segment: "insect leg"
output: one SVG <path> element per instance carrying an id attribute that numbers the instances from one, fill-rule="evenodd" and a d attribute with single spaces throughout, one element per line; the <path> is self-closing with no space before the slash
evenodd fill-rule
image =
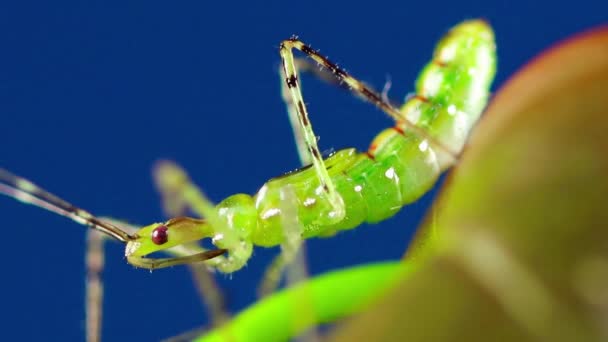
<path id="1" fill-rule="evenodd" d="M 298 154 L 302 166 L 310 165 L 312 162 L 304 137 L 304 133 L 301 127 L 298 123 L 298 117 L 297 110 L 292 99 L 289 88 L 284 80 L 286 79 L 283 67 L 278 68 L 281 79 L 281 96 L 286 106 L 295 141 Z M 297 65 L 295 69 L 298 69 Z"/>
<path id="2" fill-rule="evenodd" d="M 297 110 L 291 96 L 289 88 L 283 80 L 286 79 L 283 66 L 278 68 L 281 81 L 281 96 L 287 108 L 288 115 L 293 132 L 298 153 L 302 166 L 310 165 L 312 162 L 307 146 L 304 140 L 304 133 L 301 127 L 298 123 L 298 117 Z M 325 70 L 321 69 L 315 64 L 306 59 L 300 58 L 295 58 L 294 63 L 297 74 L 310 73 L 323 81 L 332 85 L 344 87 L 344 84 L 342 83 L 330 73 Z"/>
<path id="3" fill-rule="evenodd" d="M 343 219 L 345 212 L 344 203 L 341 196 L 336 190 L 332 180 L 329 175 L 317 144 L 317 140 L 311 125 L 299 85 L 298 76 L 294 60 L 292 49 L 295 48 L 301 49 L 295 40 L 286 40 L 281 43 L 280 50 L 285 78 L 285 83 L 291 97 L 291 103 L 295 104 L 297 119 L 297 125 L 302 135 L 302 139 L 306 147 L 308 158 L 311 160 L 321 187 L 333 209 L 332 218 L 337 222 Z"/>
<path id="4" fill-rule="evenodd" d="M 217 256 L 210 260 L 205 261 L 207 265 L 214 267 L 225 273 L 231 273 L 243 267 L 251 255 L 253 246 L 251 242 L 241 238 L 236 231 L 229 229 L 224 221 L 220 219 L 214 204 L 205 195 L 190 179 L 184 170 L 172 161 L 161 160 L 155 166 L 154 171 L 154 178 L 157 185 L 161 191 L 169 200 L 169 205 L 173 201 L 181 206 L 173 205 L 176 207 L 187 207 L 196 214 L 204 217 L 215 231 L 217 236 L 221 236 L 221 247 L 229 250 L 228 256 Z"/>
<path id="5" fill-rule="evenodd" d="M 298 218 L 298 206 L 295 192 L 292 186 L 288 185 L 280 190 L 280 198 L 281 222 L 285 239 L 281 246 L 281 253 L 268 268 L 259 288 L 262 296 L 271 294 L 276 288 L 284 271 L 286 271 L 286 287 L 292 287 L 307 280 L 308 276 L 306 264 L 305 245 L 302 237 L 303 227 Z M 309 287 L 303 285 L 298 291 L 294 291 L 290 299 L 292 306 L 298 308 L 297 318 L 292 322 L 295 331 L 303 331 L 302 327 L 314 327 L 317 321 L 314 312 L 312 294 Z M 316 330 L 312 328 L 298 339 L 298 341 L 319 341 Z"/>
<path id="6" fill-rule="evenodd" d="M 86 285 L 85 309 L 86 313 L 86 342 L 97 342 L 101 340 L 103 289 L 103 284 L 101 274 L 103 270 L 105 257 L 103 247 L 104 235 L 94 230 L 87 230 L 86 267 L 86 277 L 85 281 Z"/>
<path id="7" fill-rule="evenodd" d="M 281 96 L 287 108 L 288 116 L 291 124 L 298 153 L 302 166 L 310 165 L 312 162 L 308 152 L 301 128 L 298 124 L 297 110 L 290 95 L 289 89 L 284 81 L 285 75 L 282 65 L 279 70 L 281 89 Z M 332 74 L 328 69 L 322 68 L 311 60 L 304 58 L 295 58 L 294 62 L 296 70 L 299 75 L 306 73 L 310 73 L 320 80 L 330 85 L 350 91 L 350 87 Z M 382 100 L 389 103 L 394 107 L 400 106 L 399 102 L 388 98 L 386 91 L 386 86 L 382 93 Z M 386 84 L 390 86 L 390 81 Z M 300 80 L 300 88 L 302 87 Z"/>
<path id="8" fill-rule="evenodd" d="M 317 63 L 328 70 L 353 93 L 364 100 L 369 102 L 375 105 L 395 120 L 402 123 L 407 126 L 409 130 L 421 137 L 428 140 L 431 145 L 445 151 L 452 159 L 456 160 L 458 153 L 449 148 L 435 138 L 431 136 L 425 131 L 407 120 L 398 109 L 393 106 L 390 102 L 386 101 L 381 94 L 363 82 L 355 78 L 331 61 L 314 50 L 308 45 L 294 37 L 282 42 L 281 47 L 281 55 L 283 58 L 283 68 L 285 70 L 285 83 L 293 95 L 294 88 L 298 89 L 297 67 L 292 54 L 291 50 L 295 48 L 305 54 Z M 292 103 L 296 104 L 296 111 L 301 110 L 296 97 L 292 95 L 293 99 Z M 327 79 L 322 73 L 313 73 L 323 79 Z M 308 143 L 308 138 L 304 134 L 304 140 Z M 289 55 L 289 60 L 286 64 L 286 55 Z M 291 72 L 287 72 L 287 67 L 291 67 Z"/>
<path id="9" fill-rule="evenodd" d="M 281 254 L 275 257 L 264 273 L 262 280 L 257 289 L 258 295 L 261 298 L 265 297 L 273 293 L 278 287 L 280 281 L 285 267 L 288 262 L 286 257 L 286 253 L 282 245 L 281 247 L 282 249 Z"/>
<path id="10" fill-rule="evenodd" d="M 86 272 L 85 284 L 86 288 L 85 306 L 86 318 L 86 342 L 92 342 L 101 341 L 102 322 L 103 312 L 103 282 L 101 274 L 104 268 L 105 261 L 104 242 L 109 241 L 108 236 L 96 230 L 87 230 L 86 240 L 87 238 L 87 245 L 85 258 Z M 127 223 L 123 221 L 107 217 L 100 217 L 101 220 L 119 228 L 129 234 L 134 234 L 139 227 Z"/>
<path id="11" fill-rule="evenodd" d="M 289 185 L 280 190 L 281 203 L 280 208 L 283 213 L 282 220 L 283 231 L 285 236 L 285 242 L 282 246 L 283 254 L 288 253 L 286 260 L 292 259 L 283 266 L 286 267 L 286 287 L 293 287 L 306 281 L 308 277 L 305 250 L 305 244 L 302 238 L 303 227 L 298 217 L 298 205 L 295 190 Z M 296 327 L 296 331 L 305 331 L 295 340 L 300 342 L 311 341 L 320 341 L 316 328 L 317 319 L 313 305 L 313 295 L 310 287 L 304 286 L 299 290 L 294 292 L 291 300 L 299 312 L 296 320 L 292 323 Z M 311 327 L 307 329 L 301 327 Z"/>
<path id="12" fill-rule="evenodd" d="M 284 241 L 281 245 L 281 254 L 278 255 L 267 268 L 261 283 L 258 288 L 258 293 L 261 298 L 271 294 L 278 286 L 284 271 L 290 266 L 287 276 L 288 285 L 307 278 L 304 251 L 304 242 L 302 238 L 303 229 L 301 224 L 298 220 L 297 211 L 297 204 L 294 191 L 289 185 L 280 190 L 281 201 L 279 205 L 281 213 L 281 223 L 284 237 Z"/>

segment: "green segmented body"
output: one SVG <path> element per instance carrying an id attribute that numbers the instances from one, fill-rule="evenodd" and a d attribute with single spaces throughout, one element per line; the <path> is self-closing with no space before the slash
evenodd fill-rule
<path id="1" fill-rule="evenodd" d="M 228 197 L 214 208 L 178 167 L 166 164 L 160 177 L 171 191 L 176 191 L 199 212 L 204 214 L 206 220 L 179 218 L 162 223 L 155 223 L 142 228 L 128 241 L 125 254 L 130 262 L 138 266 L 152 268 L 168 266 L 160 263 L 147 264 L 142 258 L 149 254 L 210 237 L 214 245 L 229 252 L 226 256 L 215 257 L 207 263 L 223 272 L 233 272 L 244 266 L 251 255 L 253 246 L 276 246 L 286 241 L 281 208 L 286 206 L 282 199 L 287 188 L 294 196 L 296 220 L 303 238 L 330 236 L 341 230 L 354 228 L 364 222 L 375 223 L 392 216 L 405 205 L 415 201 L 432 187 L 441 173 L 454 162 L 454 153 L 460 153 L 470 131 L 487 103 L 489 88 L 495 73 L 495 45 L 492 29 L 484 20 L 470 20 L 455 26 L 438 44 L 433 59 L 423 70 L 416 84 L 416 95 L 412 97 L 396 112 L 380 99 L 379 95 L 295 38 L 283 42 L 280 50 L 284 63 L 285 83 L 294 96 L 291 103 L 297 110 L 299 126 L 306 130 L 305 138 L 315 167 L 307 167 L 270 180 L 255 195 L 239 194 Z M 339 151 L 325 160 L 321 160 L 301 96 L 291 54 L 287 49 L 296 48 L 327 68 L 337 77 L 359 93 L 375 103 L 397 120 L 395 126 L 383 131 L 374 139 L 367 152 L 360 153 L 351 148 Z M 159 242 L 156 236 L 160 228 L 164 238 Z M 172 260 L 171 265 L 188 260 Z"/>
<path id="2" fill-rule="evenodd" d="M 313 169 L 308 168 L 270 180 L 253 197 L 243 194 L 231 196 L 219 204 L 219 214 L 233 224 L 234 228 L 245 232 L 255 245 L 270 246 L 279 244 L 284 240 L 281 226 L 280 189 L 290 184 L 294 189 L 298 200 L 298 217 L 304 229 L 303 237 L 329 236 L 340 230 L 353 228 L 364 222 L 372 223 L 381 221 L 393 215 L 405 205 L 415 201 L 432 187 L 442 171 L 449 167 L 451 162 L 426 140 L 408 132 L 407 127 L 400 121 L 396 126 L 382 131 L 373 141 L 367 153 L 359 153 L 352 149 L 345 149 L 337 152 L 325 160 L 328 171 L 345 205 L 346 215 L 339 223 L 332 223 L 333 209 L 325 198 Z M 401 111 L 407 119 L 455 151 L 461 151 L 471 128 L 477 120 L 487 102 L 490 85 L 495 73 L 495 48 L 492 30 L 484 21 L 468 21 L 455 27 L 439 43 L 434 54 L 434 58 L 423 70 L 416 84 L 416 96 L 412 97 L 402 106 Z"/>
<path id="3" fill-rule="evenodd" d="M 297 200 L 297 218 L 304 238 L 330 236 L 341 230 L 354 228 L 364 222 L 375 223 L 391 217 L 405 205 L 415 201 L 432 187 L 441 173 L 453 164 L 453 157 L 447 152 L 435 147 L 428 139 L 434 139 L 453 151 L 460 152 L 472 127 L 479 117 L 487 102 L 496 64 L 494 36 L 491 27 L 483 20 L 471 20 L 457 25 L 439 42 L 432 61 L 424 68 L 416 84 L 416 95 L 409 98 L 400 110 L 402 120 L 377 135 L 367 152 L 361 153 L 352 148 L 339 151 L 323 161 L 345 209 L 343 217 L 337 221 L 335 209 L 312 166 L 269 180 L 255 195 L 239 194 L 228 197 L 214 209 L 207 221 L 180 220 L 166 222 L 171 231 L 171 238 L 159 245 L 152 242 L 150 238 L 160 223 L 151 224 L 138 231 L 138 239 L 127 246 L 127 256 L 140 256 L 204 238 L 212 238 L 216 246 L 230 250 L 230 256 L 240 260 L 225 268 L 216 265 L 221 272 L 232 272 L 243 266 L 251 253 L 251 245 L 274 246 L 285 241 L 280 207 L 282 190 L 289 186 L 294 190 Z M 225 234 L 214 230 L 211 220 L 222 220 L 227 228 L 238 236 L 230 241 L 224 240 Z M 412 123 L 429 134 L 425 139 L 407 126 Z M 334 68 L 333 73 L 345 73 Z"/>
<path id="4" fill-rule="evenodd" d="M 301 136 L 299 148 L 305 151 L 312 162 L 312 167 L 307 167 L 270 180 L 254 195 L 238 194 L 229 197 L 215 207 L 190 180 L 182 169 L 170 162 L 161 162 L 156 171 L 157 184 L 171 207 L 179 208 L 185 204 L 204 219 L 178 217 L 163 223 L 154 223 L 130 234 L 53 195 L 22 178 L 0 169 L 0 192 L 20 200 L 52 211 L 103 232 L 127 244 L 125 253 L 130 264 L 151 269 L 186 263 L 203 261 L 223 272 L 232 272 L 241 268 L 251 256 L 253 245 L 274 246 L 286 241 L 285 221 L 298 226 L 292 237 L 303 238 L 330 236 L 341 230 L 354 228 L 364 222 L 375 223 L 392 216 L 405 205 L 416 200 L 431 188 L 441 173 L 451 165 L 462 149 L 469 133 L 487 102 L 490 84 L 495 74 L 495 47 L 492 29 L 485 21 L 473 20 L 456 25 L 438 44 L 433 59 L 423 70 L 416 84 L 416 93 L 398 111 L 373 90 L 357 80 L 295 37 L 284 41 L 279 50 L 283 62 L 284 92 L 290 95 L 286 100 L 289 114 Z M 292 49 L 297 49 L 326 68 L 356 94 L 372 102 L 396 120 L 395 126 L 381 132 L 373 141 L 367 152 L 360 153 L 351 148 L 342 150 L 322 160 L 301 94 Z M 145 258 L 148 254 L 197 241 L 209 237 L 219 249 L 176 258 L 162 259 Z"/>
<path id="5" fill-rule="evenodd" d="M 334 210 L 313 168 L 306 168 L 270 180 L 254 196 L 239 194 L 228 197 L 217 206 L 217 213 L 230 229 L 237 232 L 241 241 L 261 246 L 273 246 L 284 242 L 280 204 L 282 188 L 291 186 L 296 194 L 298 220 L 303 228 L 303 237 L 330 236 L 340 230 L 353 228 L 364 222 L 379 222 L 393 215 L 405 205 L 415 201 L 431 188 L 441 173 L 451 165 L 452 161 L 446 153 L 432 146 L 428 140 L 412 132 L 403 121 L 377 135 L 367 152 L 359 153 L 352 149 L 340 150 L 325 160 L 325 165 L 345 208 L 345 216 L 336 222 Z M 430 136 L 455 151 L 461 151 L 471 128 L 477 120 L 487 101 L 496 63 L 493 32 L 485 21 L 476 20 L 462 23 L 454 28 L 439 42 L 432 61 L 423 70 L 416 85 L 416 96 L 411 97 L 400 109 L 405 118 L 427 132 Z M 201 223 L 198 227 L 174 229 L 175 245 L 209 236 L 218 241 L 219 247 L 230 248 L 230 243 L 224 244 L 207 223 Z M 143 238 L 135 249 L 140 256 L 161 249 Z M 139 237 L 150 235 L 158 223 L 140 229 Z M 169 240 L 162 248 L 170 248 L 173 244 Z M 196 233 L 190 230 L 201 230 Z"/>

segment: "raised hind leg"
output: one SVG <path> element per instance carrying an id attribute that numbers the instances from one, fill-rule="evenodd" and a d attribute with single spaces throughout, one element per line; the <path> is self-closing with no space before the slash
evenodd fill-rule
<path id="1" fill-rule="evenodd" d="M 278 71 L 281 81 L 281 95 L 287 109 L 288 115 L 292 129 L 297 150 L 302 166 L 310 165 L 312 162 L 303 137 L 303 133 L 298 123 L 297 110 L 295 105 L 292 100 L 289 89 L 284 81 L 286 77 L 282 65 Z M 295 58 L 294 63 L 297 74 L 312 74 L 318 79 L 330 85 L 342 88 L 349 91 L 350 87 L 332 74 L 328 69 L 320 67 L 317 63 L 306 58 Z M 387 93 L 390 86 L 390 80 L 385 86 L 382 93 L 382 99 L 394 107 L 401 105 L 396 101 L 389 99 Z M 300 81 L 300 88 L 302 86 Z"/>
<path id="2" fill-rule="evenodd" d="M 335 223 L 339 222 L 344 218 L 345 212 L 345 207 L 341 196 L 336 190 L 332 180 L 329 175 L 317 144 L 317 139 L 312 127 L 299 85 L 298 77 L 292 49 L 295 48 L 300 48 L 296 40 L 286 40 L 281 43 L 280 48 L 280 54 L 282 59 L 283 71 L 285 78 L 285 86 L 287 87 L 290 97 L 290 102 L 295 108 L 295 113 L 290 112 L 290 116 L 296 115 L 297 120 L 291 119 L 297 122 L 296 128 L 296 141 L 300 140 L 304 144 L 299 144 L 299 149 L 304 157 L 300 156 L 302 160 L 310 160 L 314 169 L 320 184 L 321 190 L 325 193 L 326 199 L 333 209 L 331 216 Z"/>
<path id="3" fill-rule="evenodd" d="M 294 37 L 281 43 L 281 55 L 283 59 L 283 70 L 282 74 L 285 78 L 282 93 L 286 103 L 300 157 L 303 163 L 314 162 L 313 160 L 308 160 L 304 152 L 310 144 L 306 132 L 293 123 L 298 121 L 301 126 L 301 117 L 307 119 L 306 110 L 298 85 L 299 81 L 297 71 L 299 66 L 306 70 L 310 70 L 310 64 L 300 62 L 294 59 L 291 50 L 295 48 L 305 54 L 322 67 L 326 68 L 338 81 L 342 88 L 348 89 L 360 98 L 375 105 L 395 120 L 406 127 L 415 134 L 428 140 L 430 144 L 445 152 L 448 157 L 455 160 L 459 153 L 454 151 L 432 136 L 406 119 L 403 114 L 389 102 L 387 98 L 363 82 L 355 78 L 331 61 L 317 52 L 303 42 Z M 315 76 L 330 83 L 327 72 L 312 71 Z M 287 93 L 291 93 L 291 99 L 285 98 Z M 293 93 L 298 92 L 299 96 Z M 294 119 L 297 115 L 298 120 Z"/>
<path id="4" fill-rule="evenodd" d="M 320 55 L 296 39 L 291 39 L 281 43 L 281 56 L 284 62 L 278 70 L 281 77 L 281 96 L 287 108 L 288 116 L 291 124 L 298 153 L 302 165 L 321 164 L 322 161 L 316 161 L 314 157 L 319 155 L 314 134 L 307 116 L 306 108 L 302 100 L 301 85 L 298 75 L 302 73 L 311 73 L 317 78 L 329 84 L 349 90 L 353 89 L 353 84 L 357 85 L 356 89 L 366 89 L 361 97 L 365 100 L 380 102 L 384 102 L 383 106 L 389 108 L 393 106 L 384 92 L 380 95 L 370 87 L 351 77 L 345 72 L 340 70 L 336 65 Z M 287 236 L 300 236 L 286 230 L 286 242 L 281 245 L 282 253 L 276 257 L 266 271 L 263 280 L 258 289 L 258 293 L 263 297 L 269 294 L 277 288 L 284 270 L 293 261 L 299 257 L 303 258 L 303 241 L 299 238 L 292 241 Z M 295 58 L 291 52 L 291 48 L 295 48 L 310 56 L 315 63 L 307 59 Z M 403 121 L 404 117 L 400 116 L 394 120 Z M 285 225 L 285 227 L 298 226 L 297 224 Z M 319 65 L 327 67 L 324 70 Z M 318 178 L 324 178 L 323 173 Z M 398 112 L 394 108 L 393 113 Z M 345 82 L 346 78 L 350 82 Z"/>
<path id="5" fill-rule="evenodd" d="M 310 157 L 310 153 L 304 140 L 304 134 L 298 122 L 298 117 L 297 110 L 290 93 L 290 89 L 284 81 L 286 78 L 282 64 L 278 71 L 281 79 L 281 96 L 286 106 L 298 153 L 302 167 L 312 163 L 312 158 Z M 297 74 L 309 73 L 323 81 L 334 86 L 347 87 L 330 73 L 325 70 L 320 68 L 314 63 L 307 59 L 299 58 L 294 58 L 294 64 Z"/>
<path id="6" fill-rule="evenodd" d="M 297 65 L 292 52 L 292 48 L 298 48 L 295 40 L 288 40 L 281 43 L 280 52 L 282 60 L 282 74 L 284 78 L 284 84 L 282 88 L 282 95 L 287 107 L 301 161 L 305 163 L 311 163 L 314 169 L 320 185 L 320 189 L 325 195 L 325 200 L 332 206 L 328 224 L 336 223 L 343 219 L 345 212 L 344 203 L 341 196 L 336 190 L 332 180 L 328 173 L 325 163 L 318 148 L 316 135 L 314 133 L 302 96 L 298 80 Z M 268 269 L 260 288 L 260 293 L 264 295 L 269 293 L 276 288 L 283 270 L 295 257 L 302 243 L 301 232 L 292 232 L 285 230 L 285 242 L 281 245 L 282 249 L 281 255 L 277 257 Z M 298 221 L 293 224 L 284 224 L 284 229 L 294 225 L 301 228 Z M 283 213 L 282 217 L 291 216 Z M 294 215 L 298 212 L 294 208 Z"/>

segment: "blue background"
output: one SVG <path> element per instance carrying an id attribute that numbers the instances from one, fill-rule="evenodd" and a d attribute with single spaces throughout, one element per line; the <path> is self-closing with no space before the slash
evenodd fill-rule
<path id="1" fill-rule="evenodd" d="M 561 38 L 608 20 L 606 5 L 587 0 L 563 3 L 552 1 L 359 2 L 269 1 L 264 5 L 212 2 L 87 2 L 19 3 L 19 7 L 0 5 L 0 165 L 28 178 L 68 200 L 99 215 L 109 215 L 145 224 L 163 219 L 158 198 L 150 180 L 150 167 L 157 158 L 171 158 L 181 163 L 216 202 L 235 192 L 254 193 L 264 181 L 299 166 L 279 89 L 277 48 L 280 41 L 296 34 L 361 79 L 381 89 L 389 74 L 393 82 L 391 97 L 401 99 L 411 90 L 418 71 L 430 58 L 435 42 L 447 29 L 463 19 L 481 16 L 491 21 L 497 36 L 499 67 L 494 89 L 529 59 Z M 0 292 L 2 339 L 75 341 L 84 339 L 84 229 L 69 220 L 1 196 L 3 270 Z M 155 341 L 206 324 L 204 312 L 185 267 L 149 272 L 126 265 L 121 244 L 108 244 L 107 253 L 103 333 L 105 340 Z M 307 244 L 308 262 L 312 273 L 368 261 L 399 258 L 433 197 L 429 196 L 403 210 L 399 215 L 379 225 L 359 228 L 329 239 L 316 239 Z M 364 150 L 374 135 L 392 122 L 372 106 L 308 77 L 304 79 L 304 94 L 323 151 L 354 146 Z M 263 271 L 278 250 L 259 248 L 246 269 L 229 276 L 218 276 L 233 313 L 255 300 L 255 289 Z"/>

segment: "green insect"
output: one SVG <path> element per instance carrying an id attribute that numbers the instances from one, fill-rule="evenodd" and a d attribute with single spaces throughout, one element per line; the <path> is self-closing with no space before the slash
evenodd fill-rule
<path id="1" fill-rule="evenodd" d="M 125 256 L 130 264 L 149 269 L 201 262 L 221 272 L 228 273 L 241 269 L 250 259 L 254 246 L 268 247 L 282 245 L 284 253 L 272 267 L 280 271 L 292 260 L 303 239 L 331 236 L 342 230 L 352 229 L 364 223 L 376 223 L 391 217 L 404 206 L 415 201 L 432 187 L 441 173 L 455 163 L 473 126 L 476 122 L 487 102 L 496 62 L 493 32 L 485 21 L 471 20 L 457 25 L 439 42 L 432 60 L 423 70 L 416 84 L 416 95 L 409 97 L 399 110 L 377 92 L 352 76 L 296 38 L 283 41 L 279 47 L 282 61 L 282 89 L 302 162 L 308 166 L 270 180 L 254 195 L 236 194 L 215 205 L 190 180 L 184 171 L 172 162 L 160 162 L 155 169 L 155 180 L 164 200 L 166 212 L 181 213 L 188 209 L 204 218 L 177 217 L 161 223 L 153 223 L 131 233 L 108 220 L 101 219 L 57 197 L 26 180 L 0 169 L 0 192 L 24 202 L 53 211 L 99 231 L 126 244 Z M 324 159 L 320 153 L 300 88 L 298 74 L 301 64 L 293 55 L 293 48 L 301 51 L 361 98 L 374 104 L 395 120 L 395 125 L 378 134 L 366 152 L 358 152 L 354 149 L 343 149 Z M 203 250 L 189 247 L 204 239 L 210 239 L 216 250 Z M 148 255 L 160 251 L 172 253 L 169 258 L 153 258 Z M 182 247 L 193 252 L 176 251 Z"/>

